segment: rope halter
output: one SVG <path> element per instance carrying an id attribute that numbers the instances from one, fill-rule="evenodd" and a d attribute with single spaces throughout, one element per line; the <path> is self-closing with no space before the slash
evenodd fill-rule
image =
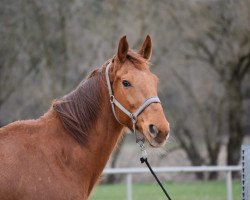
<path id="1" fill-rule="evenodd" d="M 138 143 L 141 148 L 142 151 L 145 151 L 144 142 L 145 139 L 144 138 L 142 134 L 137 131 L 136 130 L 136 124 L 138 116 L 143 112 L 145 108 L 147 108 L 150 104 L 155 103 L 161 103 L 159 98 L 157 97 L 159 96 L 152 96 L 146 99 L 145 100 L 139 107 L 136 111 L 132 113 L 132 112 L 129 111 L 123 106 L 118 102 L 114 96 L 111 86 L 109 75 L 109 70 L 111 66 L 111 61 L 107 66 L 105 72 L 106 79 L 107 83 L 110 100 L 112 111 L 116 119 L 121 125 L 125 126 L 127 125 L 122 124 L 118 118 L 115 111 L 115 106 L 117 107 L 131 119 L 132 125 L 132 129 L 128 127 L 135 135 L 136 133 L 136 143 Z"/>

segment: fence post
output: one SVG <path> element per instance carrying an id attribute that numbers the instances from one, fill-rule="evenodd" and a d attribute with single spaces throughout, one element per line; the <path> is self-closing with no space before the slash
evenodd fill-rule
<path id="1" fill-rule="evenodd" d="M 127 200 L 132 200 L 132 174 L 127 174 L 126 178 L 127 188 Z"/>
<path id="2" fill-rule="evenodd" d="M 232 189 L 232 171 L 227 171 L 226 173 L 227 179 L 226 177 L 227 192 L 227 200 L 233 200 Z"/>
<path id="3" fill-rule="evenodd" d="M 242 145 L 242 154 L 241 152 L 242 158 L 242 199 L 245 200 L 250 200 L 250 145 Z"/>

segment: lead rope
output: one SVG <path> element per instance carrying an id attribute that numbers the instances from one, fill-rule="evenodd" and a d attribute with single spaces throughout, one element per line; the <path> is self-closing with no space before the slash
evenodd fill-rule
<path id="1" fill-rule="evenodd" d="M 133 131 L 136 136 L 136 142 L 139 146 L 141 151 L 142 157 L 140 159 L 142 165 L 145 162 L 151 173 L 154 177 L 157 182 L 168 199 L 168 200 L 172 200 L 164 187 L 151 167 L 147 159 L 147 154 L 146 149 L 144 144 L 144 140 L 141 138 L 139 138 L 139 136 L 137 132 L 136 133 L 135 125 L 136 121 L 132 121 L 133 125 Z"/>
<path id="2" fill-rule="evenodd" d="M 169 195 L 158 178 L 156 175 L 148 162 L 147 158 L 141 157 L 140 160 L 142 164 L 145 162 L 151 173 L 154 177 L 164 193 L 168 199 L 168 200 L 172 200 L 171 199 Z"/>

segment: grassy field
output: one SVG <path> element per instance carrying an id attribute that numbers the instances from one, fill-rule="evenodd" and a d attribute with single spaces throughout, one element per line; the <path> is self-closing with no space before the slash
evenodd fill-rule
<path id="1" fill-rule="evenodd" d="M 167 183 L 165 186 L 168 192 L 173 200 L 226 200 L 226 186 L 225 182 L 221 181 L 211 182 L 201 182 L 195 181 L 197 182 L 175 183 Z M 92 194 L 90 200 L 126 200 L 126 185 L 122 184 L 118 184 L 114 185 L 101 185 L 96 188 Z M 155 184 L 133 184 L 133 200 L 161 200 L 166 199 L 159 187 Z M 240 181 L 233 181 L 233 194 L 234 200 L 241 200 L 241 185 Z"/>

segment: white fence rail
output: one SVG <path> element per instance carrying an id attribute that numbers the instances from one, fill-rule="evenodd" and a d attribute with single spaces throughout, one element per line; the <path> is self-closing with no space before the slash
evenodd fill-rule
<path id="1" fill-rule="evenodd" d="M 226 174 L 226 179 L 227 196 L 227 200 L 233 200 L 232 181 L 232 172 L 235 171 L 241 171 L 242 167 L 240 166 L 191 166 L 189 167 L 154 167 L 153 170 L 157 173 L 163 173 L 184 172 L 213 172 L 211 171 L 218 172 L 225 172 Z M 103 174 L 126 174 L 127 197 L 127 200 L 132 200 L 132 176 L 133 174 L 146 173 L 150 173 L 149 169 L 147 168 L 108 168 L 104 170 Z M 171 197 L 174 199 L 174 196 Z"/>

